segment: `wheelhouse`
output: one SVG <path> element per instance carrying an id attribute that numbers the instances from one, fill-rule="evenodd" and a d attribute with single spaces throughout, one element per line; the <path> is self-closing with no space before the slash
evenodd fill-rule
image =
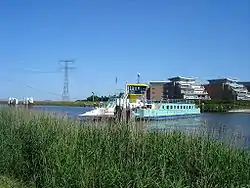
<path id="1" fill-rule="evenodd" d="M 146 96 L 147 90 L 149 86 L 146 84 L 127 84 L 126 87 L 126 91 L 128 95 L 128 97 L 130 100 L 130 102 L 135 102 L 137 98 L 138 99 L 144 97 L 142 98 L 146 98 Z"/>

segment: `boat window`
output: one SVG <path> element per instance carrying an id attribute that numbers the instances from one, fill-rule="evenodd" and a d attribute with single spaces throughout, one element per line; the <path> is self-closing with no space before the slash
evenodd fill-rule
<path id="1" fill-rule="evenodd" d="M 169 106 L 165 106 L 167 107 L 168 110 L 169 108 Z"/>
<path id="2" fill-rule="evenodd" d="M 191 109 L 191 106 L 189 106 L 189 109 Z"/>
<path id="3" fill-rule="evenodd" d="M 177 106 L 177 109 L 179 109 L 179 106 Z"/>
<path id="4" fill-rule="evenodd" d="M 164 106 L 162 104 L 162 109 L 164 109 Z"/>
<path id="5" fill-rule="evenodd" d="M 182 109 L 182 106 L 180 106 L 180 109 Z"/>
<path id="6" fill-rule="evenodd" d="M 174 106 L 174 109 L 176 109 L 176 106 Z"/>
<path id="7" fill-rule="evenodd" d="M 170 109 L 173 109 L 173 106 L 170 106 Z"/>
<path id="8" fill-rule="evenodd" d="M 145 94 L 145 93 L 147 89 L 147 87 L 145 86 L 135 86 L 137 85 L 134 86 L 132 85 L 127 87 L 129 92 L 129 94 Z"/>

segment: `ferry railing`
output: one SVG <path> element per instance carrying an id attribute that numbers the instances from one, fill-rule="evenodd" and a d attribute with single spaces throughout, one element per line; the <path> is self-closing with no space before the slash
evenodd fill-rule
<path id="1" fill-rule="evenodd" d="M 186 103 L 191 104 L 195 103 L 195 100 L 183 99 L 164 99 L 162 100 L 147 100 L 146 102 L 147 104 L 158 103 L 181 103 L 179 104 L 183 103 L 188 104 Z"/>

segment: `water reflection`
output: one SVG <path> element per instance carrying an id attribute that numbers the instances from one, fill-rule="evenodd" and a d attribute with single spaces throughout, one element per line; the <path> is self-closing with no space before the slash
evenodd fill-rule
<path id="1" fill-rule="evenodd" d="M 147 122 L 145 123 L 145 127 L 146 131 L 151 132 L 169 132 L 177 130 L 185 133 L 191 135 L 197 135 L 210 139 L 216 140 L 224 143 L 232 147 L 242 148 L 246 149 L 250 148 L 250 143 L 249 141 L 250 135 L 246 134 L 243 130 L 243 126 L 239 125 L 240 124 L 232 126 L 231 124 L 225 124 L 220 122 L 216 122 L 215 119 L 203 118 L 205 117 L 201 116 L 199 117 L 191 118 L 174 120 Z"/>
<path id="2" fill-rule="evenodd" d="M 187 132 L 187 131 L 196 132 L 200 129 L 204 127 L 206 121 L 200 117 L 193 117 L 195 118 L 190 118 L 174 120 L 160 121 L 156 121 L 146 122 L 145 124 L 147 131 L 151 132 L 152 131 L 168 131 L 177 130 Z"/>

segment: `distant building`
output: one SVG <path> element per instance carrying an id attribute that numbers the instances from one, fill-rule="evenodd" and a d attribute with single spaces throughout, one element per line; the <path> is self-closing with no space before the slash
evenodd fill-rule
<path id="1" fill-rule="evenodd" d="M 210 98 L 207 92 L 204 87 L 201 84 L 197 83 L 195 78 L 180 77 L 179 75 L 179 77 L 169 78 L 169 81 L 150 81 L 150 86 L 148 91 L 147 98 L 151 100 L 172 99 L 196 99 L 209 100 Z"/>
<path id="2" fill-rule="evenodd" d="M 149 84 L 149 88 L 147 92 L 147 99 L 152 100 L 161 100 L 165 98 L 166 98 L 164 89 L 167 82 L 168 81 L 150 81 Z"/>
<path id="3" fill-rule="evenodd" d="M 208 80 L 209 84 L 205 86 L 205 87 L 209 94 L 211 98 L 211 99 L 224 100 L 250 100 L 250 94 L 247 89 L 243 84 L 239 84 L 236 79 L 223 78 L 221 79 L 216 79 Z"/>
<path id="4" fill-rule="evenodd" d="M 250 91 L 250 82 L 237 82 L 237 83 L 245 86 L 248 90 L 249 93 Z"/>
<path id="5" fill-rule="evenodd" d="M 183 77 L 179 76 L 177 77 L 169 78 L 169 82 L 166 84 L 165 89 L 166 96 L 168 96 L 168 98 L 175 99 L 191 99 L 195 100 L 198 99 L 205 100 L 209 100 L 210 98 L 207 91 L 206 91 L 204 86 L 198 83 L 197 84 L 196 78 Z"/>

